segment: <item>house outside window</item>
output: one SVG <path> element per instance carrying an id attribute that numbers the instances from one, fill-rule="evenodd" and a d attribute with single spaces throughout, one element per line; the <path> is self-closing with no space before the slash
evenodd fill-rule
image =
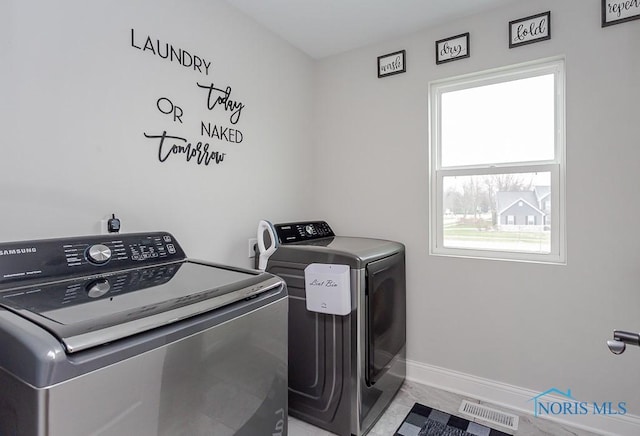
<path id="1" fill-rule="evenodd" d="M 432 82 L 429 86 L 430 100 L 430 254 L 439 255 L 561 263 L 565 263 L 564 192 L 565 154 L 564 59 L 555 58 Z"/>

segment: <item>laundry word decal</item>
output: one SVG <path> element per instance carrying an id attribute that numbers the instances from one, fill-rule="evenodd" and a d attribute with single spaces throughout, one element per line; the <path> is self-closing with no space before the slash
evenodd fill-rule
<path id="1" fill-rule="evenodd" d="M 206 167 L 218 165 L 228 160 L 229 152 L 226 148 L 236 146 L 244 141 L 245 135 L 237 127 L 246 108 L 245 103 L 238 98 L 231 85 L 213 80 L 213 62 L 161 39 L 137 33 L 135 29 L 131 29 L 130 36 L 131 47 L 143 55 L 152 55 L 189 69 L 188 74 L 198 73 L 209 77 L 204 81 L 196 81 L 182 88 L 185 95 L 181 97 L 174 94 L 165 94 L 155 99 L 152 119 L 169 124 L 162 127 L 146 130 L 142 133 L 145 139 L 155 145 L 157 151 L 156 156 L 160 163 L 180 161 Z M 191 103 L 196 109 L 185 108 L 185 102 Z"/>
<path id="2" fill-rule="evenodd" d="M 184 67 L 189 68 L 204 74 L 208 76 L 211 62 L 197 55 L 193 55 L 185 49 L 175 47 L 169 43 L 160 41 L 160 39 L 152 39 L 151 36 L 136 37 L 135 29 L 131 28 L 131 46 L 145 53 L 153 55 L 172 62 L 176 62 Z"/>

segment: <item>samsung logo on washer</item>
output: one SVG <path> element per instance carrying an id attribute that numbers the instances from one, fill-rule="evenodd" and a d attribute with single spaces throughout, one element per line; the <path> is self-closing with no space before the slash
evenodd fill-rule
<path id="1" fill-rule="evenodd" d="M 37 248 L 35 247 L 32 247 L 28 248 L 21 248 L 4 250 L 0 249 L 0 256 L 15 255 L 33 253 L 37 252 Z"/>

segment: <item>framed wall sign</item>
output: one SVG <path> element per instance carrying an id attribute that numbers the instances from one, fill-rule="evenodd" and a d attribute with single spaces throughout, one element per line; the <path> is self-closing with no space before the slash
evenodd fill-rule
<path id="1" fill-rule="evenodd" d="M 440 64 L 470 57 L 470 48 L 469 44 L 470 36 L 469 32 L 462 34 L 436 41 L 435 43 L 436 55 L 436 64 Z"/>
<path id="2" fill-rule="evenodd" d="M 640 0 L 602 0 L 602 27 L 604 27 L 633 20 L 640 19 Z"/>
<path id="3" fill-rule="evenodd" d="M 551 13 L 548 11 L 543 13 L 534 15 L 509 22 L 509 48 L 513 48 L 519 46 L 551 39 Z"/>
<path id="4" fill-rule="evenodd" d="M 377 57 L 378 74 L 378 78 L 384 77 L 392 75 L 406 72 L 406 53 L 404 49 L 400 51 Z"/>

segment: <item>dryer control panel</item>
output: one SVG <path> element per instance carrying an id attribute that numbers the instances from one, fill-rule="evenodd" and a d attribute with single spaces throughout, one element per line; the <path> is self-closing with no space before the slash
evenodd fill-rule
<path id="1" fill-rule="evenodd" d="M 277 224 L 274 226 L 280 243 L 282 244 L 299 242 L 336 236 L 333 231 L 325 221 L 308 221 L 310 222 L 287 223 L 281 224 Z"/>

